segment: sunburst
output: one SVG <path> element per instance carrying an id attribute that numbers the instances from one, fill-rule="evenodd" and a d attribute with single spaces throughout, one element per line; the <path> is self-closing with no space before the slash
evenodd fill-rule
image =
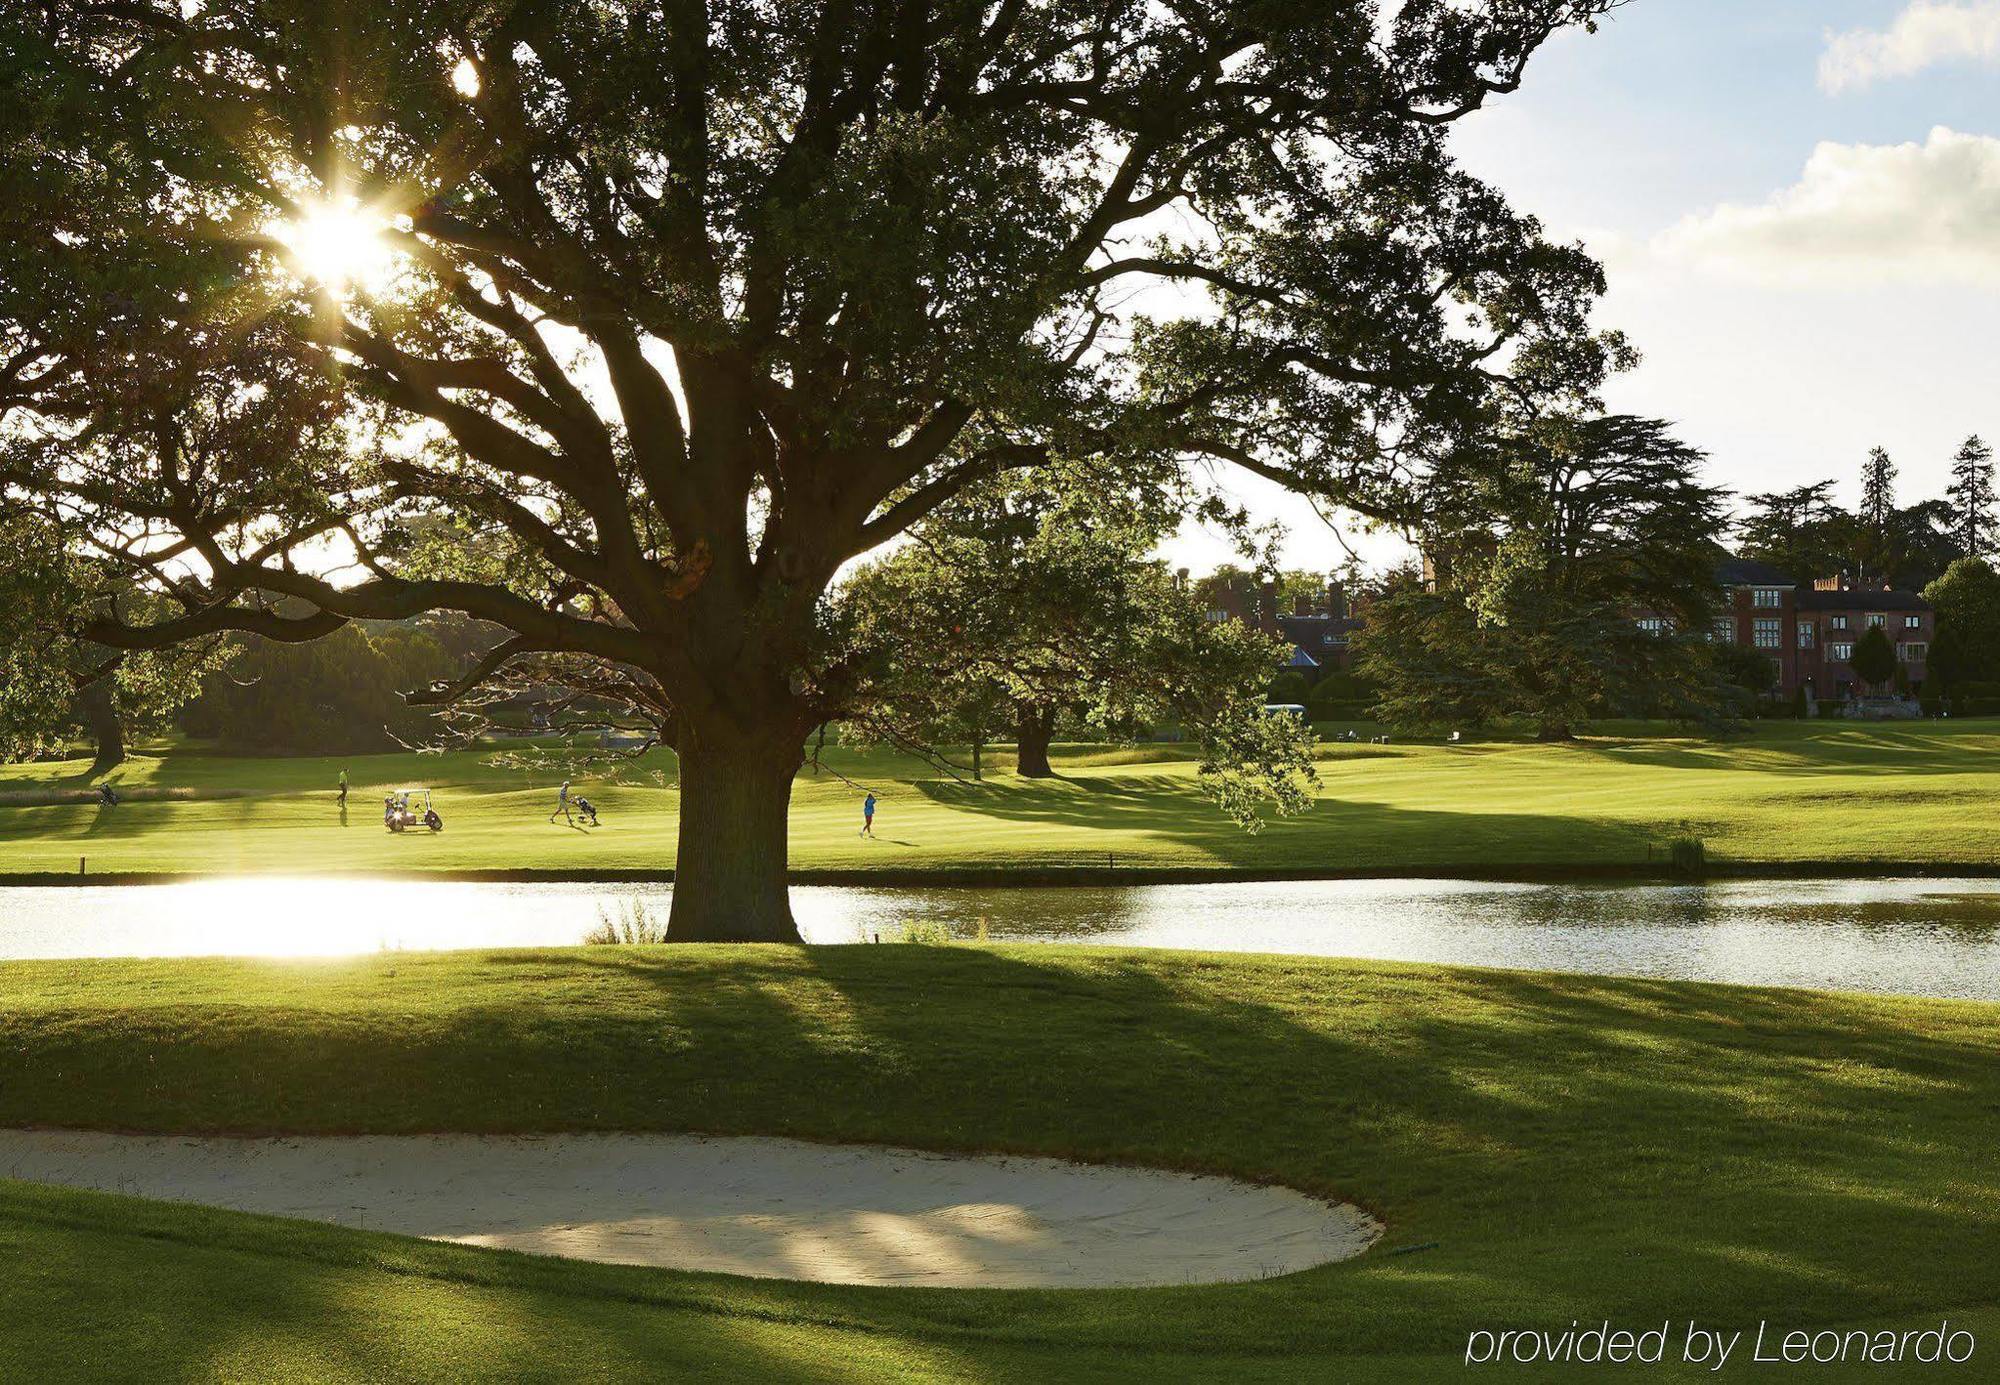
<path id="1" fill-rule="evenodd" d="M 301 201 L 295 216 L 275 224 L 272 233 L 288 249 L 291 270 L 306 280 L 340 296 L 353 293 L 376 294 L 386 288 L 396 273 L 398 256 L 388 240 L 389 219 L 378 210 L 351 197 L 338 195 Z"/>

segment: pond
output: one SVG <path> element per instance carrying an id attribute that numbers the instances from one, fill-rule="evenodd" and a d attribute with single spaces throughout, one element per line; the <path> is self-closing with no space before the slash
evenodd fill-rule
<path id="1" fill-rule="evenodd" d="M 2000 1000 L 2000 880 L 1850 879 L 1738 881 L 1693 885 L 1526 884 L 1402 879 L 1105 887 L 907 888 L 798 887 L 794 907 L 809 942 L 899 941 L 909 925 L 941 925 L 956 936 L 992 939 L 1325 955 Z M 672 887 L 646 884 L 478 883 L 324 879 L 240 878 L 159 886 L 0 887 L 0 959 L 223 954 L 334 955 L 389 949 L 437 949 L 570 944 L 636 897 L 664 920 Z"/>

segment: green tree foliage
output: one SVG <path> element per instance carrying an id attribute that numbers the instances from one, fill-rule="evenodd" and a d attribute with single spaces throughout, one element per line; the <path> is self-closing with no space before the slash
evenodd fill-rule
<path id="1" fill-rule="evenodd" d="M 66 738 L 70 710 L 78 693 L 73 670 L 62 657 L 50 657 L 45 632 L 60 628 L 73 598 L 62 559 L 63 543 L 54 528 L 31 515 L 0 516 L 0 551 L 8 556 L 0 566 L 0 749 L 10 759 L 30 758 Z"/>
<path id="2" fill-rule="evenodd" d="M 1887 450 L 1879 446 L 1872 449 L 1863 465 L 1861 480 L 1861 502 L 1856 517 L 1858 523 L 1857 570 L 1865 582 L 1886 579 L 1891 566 L 1895 535 L 1896 508 L 1894 502 L 1895 466 Z"/>
<path id="3" fill-rule="evenodd" d="M 1977 434 L 1967 438 L 1954 456 L 1947 491 L 1952 512 L 1952 531 L 1959 553 L 1966 557 L 1982 557 L 1992 550 L 1996 520 L 1992 449 Z"/>
<path id="4" fill-rule="evenodd" d="M 1139 725 L 1172 722 L 1199 741 L 1205 754 L 1200 779 L 1210 798 L 1241 825 L 1255 829 L 1260 808 L 1300 812 L 1310 803 L 1312 736 L 1303 722 L 1261 718 L 1262 688 L 1281 652 L 1277 644 L 1239 622 L 1208 620 L 1206 601 L 1145 557 L 1171 525 L 1171 508 L 1152 509 L 1128 495 L 1092 492 L 1051 471 L 978 486 L 939 510 L 915 530 L 912 542 L 856 573 L 841 592 L 835 612 L 850 656 L 871 670 L 866 695 L 857 702 L 855 724 L 864 732 L 916 747 L 966 729 L 991 732 L 996 711 L 1007 708 L 1020 734 L 1024 774 L 1046 773 L 1047 738 L 1060 715 L 1112 737 Z"/>
<path id="5" fill-rule="evenodd" d="M 374 753 L 423 742 L 435 731 L 433 711 L 406 702 L 404 692 L 452 675 L 460 663 L 429 630 L 413 627 L 364 628 L 353 623 L 320 640 L 298 644 L 277 643 L 246 637 L 227 671 L 211 676 L 181 718 L 186 731 L 240 753 L 309 755 Z"/>
<path id="6" fill-rule="evenodd" d="M 1257 591 L 1259 583 L 1255 573 L 1234 563 L 1222 563 L 1208 573 L 1192 579 L 1194 592 L 1210 609 L 1225 609 L 1224 593 L 1233 590 Z"/>
<path id="7" fill-rule="evenodd" d="M 1366 579 L 1358 563 L 1350 560 L 1332 574 L 1304 569 L 1286 569 L 1261 573 L 1233 564 L 1221 564 L 1204 576 L 1194 579 L 1196 593 L 1213 609 L 1222 605 L 1222 593 L 1228 589 L 1247 590 L 1257 602 L 1263 600 L 1263 585 L 1267 579 L 1273 586 L 1274 615 L 1291 614 L 1301 600 L 1315 611 L 1324 603 L 1330 579 L 1341 583 L 1349 594 L 1359 591 Z"/>
<path id="8" fill-rule="evenodd" d="M 1749 513 L 1738 523 L 1738 546 L 1745 556 L 1773 564 L 1801 582 L 1853 569 L 1860 549 L 1861 524 L 1831 500 L 1833 481 L 1821 481 L 1786 491 L 1748 496 Z"/>
<path id="9" fill-rule="evenodd" d="M 1267 685 L 1264 696 L 1270 704 L 1306 706 L 1310 686 L 1304 674 L 1296 670 L 1287 669 L 1276 674 Z"/>
<path id="10" fill-rule="evenodd" d="M 1897 671 L 1895 648 L 1881 626 L 1869 626 L 1856 641 L 1851 664 L 1857 676 L 1865 686 L 1878 689 L 1890 683 Z"/>
<path id="11" fill-rule="evenodd" d="M 1850 513 L 1832 501 L 1833 481 L 1821 481 L 1786 491 L 1748 496 L 1749 512 L 1738 522 L 1737 545 L 1744 555 L 1770 562 L 1802 581 L 1837 574 L 1852 574 L 1868 584 L 1882 583 L 1901 590 L 1920 590 L 1960 554 L 1952 502 L 1935 498 L 1899 508 L 1894 503 L 1895 466 L 1884 449 L 1875 448 L 1862 468 L 1862 506 Z"/>
<path id="12" fill-rule="evenodd" d="M 72 529 L 31 511 L 0 507 L 0 644 L 0 756 L 16 760 L 51 753 L 64 746 L 78 722 L 95 738 L 100 769 L 122 760 L 127 737 L 161 732 L 197 689 L 201 678 L 227 656 L 214 641 L 128 655 L 80 637 L 76 614 L 96 601 L 118 600 L 130 608 L 146 608 L 158 600 L 150 593 L 133 590 L 115 568 L 83 558 Z"/>
<path id="13" fill-rule="evenodd" d="M 1861 482 L 1862 499 L 1858 515 L 1870 532 L 1878 536 L 1885 533 L 1894 512 L 1894 481 L 1897 470 L 1887 450 L 1879 446 L 1871 449 L 1863 467 Z"/>
<path id="14" fill-rule="evenodd" d="M 1366 719 L 1370 715 L 1378 691 L 1371 682 L 1352 672 L 1333 670 L 1325 673 L 1312 687 L 1307 696 L 1307 705 L 1314 721 Z"/>
<path id="15" fill-rule="evenodd" d="M 2000 574 L 1983 558 L 1960 558 L 1922 592 L 1935 611 L 1936 631 L 1926 664 L 1929 677 L 1944 690 L 1959 682 L 2000 681 Z"/>
<path id="16" fill-rule="evenodd" d="M 1398 725 L 1424 730 L 1477 725 L 1502 717 L 1527 717 L 1545 739 L 1567 738 L 1594 713 L 1645 709 L 1692 717 L 1713 708 L 1716 679 L 1706 644 L 1714 595 L 1715 536 L 1722 524 L 1720 493 L 1697 478 L 1701 454 L 1679 443 L 1656 420 L 1614 417 L 1544 419 L 1527 424 L 1495 446 L 1496 457 L 1476 457 L 1440 471 L 1438 485 L 1448 493 L 1435 509 L 1455 527 L 1433 539 L 1456 556 L 1436 590 L 1409 590 L 1375 604 L 1357 644 L 1360 671 L 1379 685 L 1381 714 Z M 1651 634 L 1637 624 L 1640 614 L 1666 622 L 1668 630 Z"/>
<path id="17" fill-rule="evenodd" d="M 1774 692 L 1778 679 L 1776 667 L 1770 655 L 1753 647 L 1730 642 L 1710 644 L 1708 652 L 1722 709 L 1734 715 L 1753 716 L 1763 709 Z"/>
<path id="18" fill-rule="evenodd" d="M 1919 591 L 1942 574 L 1959 553 L 1952 533 L 1949 501 L 1934 498 L 1892 511 L 1888 543 L 1881 576 L 1886 583 L 1897 590 Z"/>
<path id="19" fill-rule="evenodd" d="M 647 708 L 678 755 L 683 806 L 671 929 L 676 938 L 796 939 L 785 889 L 787 801 L 811 730 L 850 711 L 866 673 L 819 637 L 835 575 L 984 477 L 1062 457 L 1151 466 L 1166 487 L 1206 462 L 1228 463 L 1371 514 L 1406 511 L 1405 458 L 1477 426 L 1503 393 L 1550 399 L 1591 392 L 1626 351 L 1588 326 L 1603 275 L 1581 249 L 1556 244 L 1449 157 L 1452 124 L 1520 84 L 1532 55 L 1563 26 L 1592 24 L 1616 0 L 1409 0 L 1395 7 L 1061 0 L 1030 4 L 791 0 L 729 5 L 373 0 L 49 0 L 0 9 L 0 330 L 1 408 L 33 418 L 48 445 L 10 460 L 5 484 L 88 512 L 93 531 L 166 606 L 157 620 L 100 607 L 88 629 L 99 642 L 142 650 L 231 630 L 303 642 L 352 622 L 457 610 L 512 632 L 456 691 L 526 659 Z M 502 556 L 476 573 L 441 575 L 410 534 L 440 516 L 488 538 Z"/>

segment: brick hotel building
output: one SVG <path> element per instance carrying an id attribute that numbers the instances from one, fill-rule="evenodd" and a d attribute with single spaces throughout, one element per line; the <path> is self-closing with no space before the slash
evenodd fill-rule
<path id="1" fill-rule="evenodd" d="M 1935 626 L 1931 605 L 1915 593 L 1855 587 L 1844 578 L 1825 578 L 1805 586 L 1773 566 L 1753 560 L 1731 557 L 1718 567 L 1718 580 L 1723 589 L 1722 613 L 1717 616 L 1712 637 L 1767 652 L 1776 666 L 1778 686 L 1787 697 L 1802 688 L 1817 700 L 1842 700 L 1865 691 L 1851 665 L 1854 645 L 1868 628 L 1881 628 L 1895 650 L 1898 664 L 1911 691 L 1920 690 Z"/>
<path id="2" fill-rule="evenodd" d="M 1722 602 L 1711 637 L 1765 651 L 1774 663 L 1778 690 L 1788 698 L 1802 688 L 1815 700 L 1841 701 L 1864 691 L 1851 665 L 1854 644 L 1869 627 L 1880 627 L 1888 637 L 1910 690 L 1922 688 L 1935 616 L 1925 599 L 1911 592 L 1860 588 L 1845 578 L 1825 578 L 1806 586 L 1773 565 L 1731 556 L 1717 567 Z M 1293 647 L 1283 666 L 1304 673 L 1309 681 L 1348 665 L 1350 638 L 1366 621 L 1365 603 L 1351 603 L 1336 578 L 1312 598 L 1296 597 L 1289 612 L 1281 608 L 1275 583 L 1238 579 L 1216 593 L 1210 619 L 1236 619 L 1285 640 Z M 1660 630 L 1665 622 L 1645 617 L 1640 626 Z"/>

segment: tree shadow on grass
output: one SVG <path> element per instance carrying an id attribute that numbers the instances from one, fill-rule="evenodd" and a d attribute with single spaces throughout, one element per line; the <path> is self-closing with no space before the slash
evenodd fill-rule
<path id="1" fill-rule="evenodd" d="M 2000 1170 L 1989 1155 L 2000 1088 L 1977 1024 L 1942 1040 L 1904 1033 L 1866 998 L 1545 975 L 1112 952 L 891 946 L 767 951 L 727 987 L 704 984 L 668 956 L 588 960 L 656 993 L 663 1023 L 732 1071 L 684 1109 L 695 1128 L 1061 1155 L 1267 1178 L 1364 1204 L 1390 1223 L 1384 1249 L 1439 1241 L 1439 1249 L 1407 1258 L 1384 1254 L 1282 1280 L 1216 1289 L 973 1295 L 899 1291 L 868 1310 L 944 1332 L 976 1315 L 1011 1335 L 1133 1346 L 1155 1342 L 1163 1315 L 1206 1350 L 1446 1350 L 1483 1314 L 1559 1316 L 1698 1312 L 1719 1322 L 1846 1319 L 2000 1294 L 1984 1248 L 2000 1225 Z M 1883 1270 L 1884 1246 L 1923 1244 L 1923 1263 Z M 834 1309 L 850 1292 L 793 1286 L 788 1293 Z M 815 991 L 810 1007 L 775 996 Z"/>
<path id="2" fill-rule="evenodd" d="M 59 804 L 30 807 L 0 808 L 0 836 L 8 840 L 127 840 L 196 830 L 175 818 L 191 809 L 201 813 L 201 829 L 212 832 L 233 832 L 256 827 L 256 815 L 268 806 L 267 801 L 252 797 L 220 794 L 210 797 L 172 799 L 128 798 L 114 806 L 100 803 Z"/>
<path id="3" fill-rule="evenodd" d="M 644 1290 L 672 1280 L 641 1271 L 540 1261 L 303 1223 L 0 1182 L 0 1285 L 14 1309 L 0 1333 L 0 1376 L 10 1380 L 322 1379 L 401 1380 L 750 1379 L 800 1383 L 831 1378 L 799 1355 L 800 1326 L 757 1314 L 732 1316 Z M 805 1349 L 841 1350 L 878 1379 L 892 1374 L 897 1346 L 860 1333 L 823 1331 Z"/>
<path id="4" fill-rule="evenodd" d="M 930 780 L 914 786 L 937 803 L 969 815 L 1151 839 L 1201 848 L 1222 863 L 1361 869 L 1431 865 L 1566 863 L 1645 863 L 1661 835 L 1648 824 L 1572 816 L 1558 812 L 1459 812 L 1395 807 L 1372 801 L 1321 798 L 1305 816 L 1270 820 L 1254 836 L 1235 826 L 1196 790 L 1181 783 L 1144 776 L 1095 776 L 1057 782 L 964 784 Z M 1104 850 L 1079 837 L 1073 853 L 1079 860 L 1101 861 Z"/>
<path id="5" fill-rule="evenodd" d="M 1986 760 L 2000 745 L 1990 734 L 1956 732 L 1932 725 L 1875 724 L 1820 728 L 1780 737 L 1700 741 L 1678 739 L 1584 740 L 1567 747 L 1574 752 L 1623 764 L 1679 769 L 1754 772 L 1789 778 L 1829 776 L 1938 775 L 1992 772 Z"/>
<path id="6" fill-rule="evenodd" d="M 281 1006 L 224 1003 L 126 1011 L 114 1036 L 65 1013 L 0 1021 L 0 1121 L 154 1129 L 415 1130 L 687 1129 L 1060 1155 L 1265 1178 L 1362 1203 L 1389 1222 L 1384 1247 L 1345 1265 L 1229 1288 L 1009 1292 L 846 1289 L 535 1263 L 535 1281 L 736 1315 L 769 1311 L 976 1347 L 982 1342 L 1261 1355 L 1447 1350 L 1482 1324 L 1651 1316 L 1804 1325 L 2000 1298 L 1990 1247 L 2000 1227 L 2000 1075 L 1992 1062 L 1993 1008 L 1528 973 L 1099 949 L 895 947 L 612 948 L 488 954 L 473 960 L 402 957 L 366 1004 L 317 1000 L 320 972 L 294 967 L 298 994 Z M 458 1260 L 512 1277 L 516 1260 Z"/>
<path id="7" fill-rule="evenodd" d="M 2000 1168 L 1988 1153 L 1999 1086 L 1976 1030 L 1944 1045 L 1895 1032 L 1868 1001 L 1793 993 L 1508 973 L 1386 968 L 1392 998 L 1356 1028 L 1314 1022 L 1353 1003 L 1340 970 L 1271 960 L 1261 999 L 1224 996 L 1212 982 L 1231 970 L 1211 960 L 1106 953 L 1054 970 L 1008 952 L 978 951 L 955 987 L 1024 1014 L 1006 1070 L 996 1070 L 982 1043 L 953 1043 L 978 1021 L 933 1003 L 920 1105 L 943 1144 L 978 1143 L 974 1125 L 1006 1129 L 1008 1146 L 1267 1178 L 1363 1203 L 1390 1223 L 1384 1249 L 1440 1241 L 1439 1250 L 1408 1259 L 1381 1254 L 1304 1276 L 1217 1293 L 1167 1290 L 1173 1313 L 1204 1343 L 1313 1342 L 1317 1350 L 1462 1346 L 1472 1305 L 1549 1317 L 1690 1310 L 1737 1323 L 1790 1314 L 1821 1320 L 1912 1309 L 2000 1292 L 1982 1249 L 2000 1226 Z M 857 966 L 892 972 L 897 961 L 816 948 L 813 964 L 852 1001 L 866 1029 L 893 1028 L 926 1005 Z M 1055 1294 L 1041 1308 L 1084 1335 L 1126 1332 L 1135 1346 L 1162 1305 L 1132 1297 L 1086 1307 Z M 1929 1264 L 1884 1269 L 1883 1249 L 1922 1244 Z M 1944 1108 L 1957 1117 L 1913 1141 L 1910 1119 Z M 1328 1295 L 1359 1295 L 1368 1308 L 1321 1312 Z"/>

